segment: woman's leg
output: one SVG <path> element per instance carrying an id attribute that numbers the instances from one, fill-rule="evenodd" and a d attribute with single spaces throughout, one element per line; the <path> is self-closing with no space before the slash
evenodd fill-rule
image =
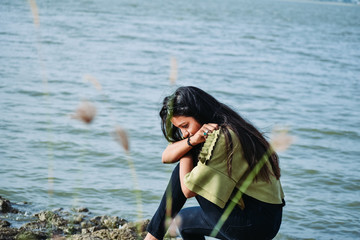
<path id="1" fill-rule="evenodd" d="M 186 198 L 183 193 L 181 189 L 179 175 L 179 163 L 173 171 L 171 178 L 157 210 L 149 224 L 147 230 L 151 235 L 158 239 L 163 239 L 167 229 L 165 229 L 166 219 L 168 217 L 174 218 L 181 209 L 186 202 Z M 167 204 L 171 203 L 171 209 L 167 209 Z M 167 216 L 167 211 L 168 213 L 171 216 Z"/>
<path id="2" fill-rule="evenodd" d="M 253 240 L 272 239 L 278 231 L 281 223 L 282 205 L 280 204 L 269 204 L 261 202 L 244 194 L 243 199 L 245 204 L 245 208 L 243 211 L 238 205 L 234 208 L 224 223 L 218 234 L 225 239 L 232 240 L 249 239 Z M 197 200 L 199 203 L 203 213 L 203 217 L 210 226 L 212 230 L 230 203 L 230 200 L 223 209 L 212 203 L 206 199 L 200 196 L 196 196 Z"/>
<path id="3" fill-rule="evenodd" d="M 214 225 L 208 222 L 209 220 L 204 212 L 201 207 L 190 207 L 181 210 L 175 219 L 180 232 L 181 236 L 184 240 L 203 240 L 206 238 L 203 236 L 210 236 L 213 229 Z M 226 239 L 219 233 L 216 237 L 219 239 Z"/>
<path id="4" fill-rule="evenodd" d="M 279 228 L 281 221 L 282 206 L 263 203 L 244 195 L 245 209 L 243 210 L 238 206 L 235 207 L 224 224 L 221 229 L 217 234 L 216 238 L 221 239 L 232 240 L 249 239 L 254 240 L 259 239 L 272 239 L 276 234 Z M 198 195 L 196 198 L 200 206 L 182 209 L 176 218 L 176 220 L 180 233 L 184 240 L 196 240 L 194 239 L 205 240 L 204 236 L 210 236 L 212 231 L 225 210 L 229 203 L 223 209 L 217 206 L 206 199 Z"/>
<path id="5" fill-rule="evenodd" d="M 183 240 L 205 240 L 204 236 L 210 236 L 217 223 L 227 206 L 223 209 L 212 203 L 206 199 L 198 195 L 196 198 L 200 206 L 201 207 L 193 207 L 182 209 L 176 218 L 176 222 Z M 248 232 L 252 227 L 252 225 L 248 218 L 249 211 L 243 211 L 238 207 L 236 207 L 225 222 L 221 229 L 217 234 L 216 238 L 225 240 L 246 239 L 253 239 L 248 236 Z M 234 225 L 236 229 L 232 229 Z M 229 233 L 229 226 L 231 231 Z"/>

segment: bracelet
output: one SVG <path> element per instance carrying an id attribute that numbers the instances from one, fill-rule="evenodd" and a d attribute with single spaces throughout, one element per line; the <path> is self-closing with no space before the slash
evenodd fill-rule
<path id="1" fill-rule="evenodd" d="M 191 144 L 190 141 L 190 137 L 188 137 L 187 142 L 187 143 L 189 146 L 193 147 L 195 146 Z"/>

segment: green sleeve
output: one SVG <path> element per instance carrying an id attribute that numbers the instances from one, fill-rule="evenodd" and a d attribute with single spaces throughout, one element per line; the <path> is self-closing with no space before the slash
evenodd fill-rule
<path id="1" fill-rule="evenodd" d="M 227 175 L 227 165 L 226 161 L 227 157 L 225 139 L 224 135 L 220 135 L 220 130 L 217 130 L 209 135 L 199 155 L 199 161 L 197 166 L 193 168 L 193 170 L 185 176 L 185 183 L 186 187 L 222 208 L 224 207 L 227 201 L 228 201 L 237 182 Z"/>
<path id="2" fill-rule="evenodd" d="M 235 188 L 240 189 L 244 181 L 247 177 L 249 167 L 247 162 L 244 158 L 242 148 L 240 142 L 233 131 L 229 130 L 230 132 L 233 144 L 233 156 L 231 177 L 228 175 L 227 168 L 227 159 L 228 155 L 226 149 L 226 143 L 224 134 L 220 133 L 220 130 L 216 130 L 208 136 L 199 155 L 199 160 L 197 166 L 193 168 L 193 170 L 185 176 L 184 182 L 187 188 L 222 208 L 225 206 Z M 261 201 L 274 204 L 281 204 L 284 197 L 280 181 L 271 174 L 270 177 L 270 183 L 259 178 L 257 181 L 253 181 L 244 193 Z M 272 168 L 268 162 L 270 170 Z"/>

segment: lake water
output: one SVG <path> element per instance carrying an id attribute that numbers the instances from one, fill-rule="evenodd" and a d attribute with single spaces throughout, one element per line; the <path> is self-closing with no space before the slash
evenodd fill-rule
<path id="1" fill-rule="evenodd" d="M 114 0 L 94 1 L 89 0 L 37 1 L 39 25 L 34 24 L 30 4 L 26 1 L 0 0 L 0 195 L 16 202 L 29 201 L 28 211 L 32 213 L 43 209 L 87 207 L 95 214 L 115 215 L 132 220 L 138 219 L 139 206 L 133 190 L 137 187 L 141 190 L 142 218 L 150 218 L 156 209 L 174 165 L 162 165 L 160 158 L 166 143 L 161 133 L 158 113 L 163 97 L 182 85 L 195 85 L 207 91 L 223 102 L 230 105 L 269 136 L 273 128 L 279 126 L 286 127 L 295 138 L 294 144 L 280 155 L 283 185 L 287 201 L 282 226 L 276 239 L 360 239 L 360 233 L 360 34 L 360 5 L 303 1 L 248 0 L 160 1 L 118 1 Z M 92 124 L 87 125 L 70 117 L 84 98 L 97 107 L 97 114 Z M 130 141 L 130 154 L 126 155 L 122 148 L 112 137 L 115 125 L 122 126 L 128 133 Z M 170 58 L 176 59 L 178 70 L 176 86 L 169 84 Z M 102 86 L 101 92 L 83 78 L 87 75 L 93 76 Z M 136 173 L 136 180 L 133 176 L 129 161 L 133 163 Z"/>

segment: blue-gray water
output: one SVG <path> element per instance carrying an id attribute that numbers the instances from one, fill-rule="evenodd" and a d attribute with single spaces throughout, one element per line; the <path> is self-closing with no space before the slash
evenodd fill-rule
<path id="1" fill-rule="evenodd" d="M 39 13 L 39 28 L 34 25 L 30 6 L 27 1 L 0 0 L 0 195 L 15 202 L 28 201 L 30 213 L 46 208 L 63 207 L 67 209 L 82 206 L 88 207 L 93 213 L 116 215 L 132 220 L 137 219 L 138 208 L 133 190 L 135 184 L 127 160 L 133 160 L 137 173 L 137 182 L 142 194 L 143 218 L 150 218 L 155 210 L 174 165 L 163 165 L 160 160 L 162 151 L 167 145 L 161 133 L 158 112 L 163 97 L 175 89 L 169 83 L 170 57 L 176 58 L 178 66 L 177 85 L 194 85 L 204 89 L 225 103 L 230 105 L 264 131 L 270 133 L 275 126 L 286 126 L 297 141 L 285 152 L 281 153 L 282 182 L 286 195 L 283 223 L 276 239 L 360 239 L 360 233 L 360 147 L 360 6 L 353 4 L 339 4 L 302 1 L 229 0 L 183 1 L 76 1 L 37 1 Z M 84 98 L 93 102 L 97 108 L 97 116 L 90 126 L 69 117 Z M 128 131 L 131 153 L 129 158 L 111 135 L 115 125 L 120 125 Z M 82 78 L 87 74 L 95 77 L 102 85 L 101 92 Z"/>

